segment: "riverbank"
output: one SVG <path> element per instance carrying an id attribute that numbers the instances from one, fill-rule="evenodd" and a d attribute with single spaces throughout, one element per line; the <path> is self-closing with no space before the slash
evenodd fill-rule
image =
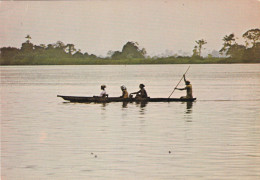
<path id="1" fill-rule="evenodd" d="M 106 58 L 97 58 L 93 59 L 85 58 L 54 58 L 42 59 L 35 57 L 34 58 L 20 59 L 8 59 L 8 60 L 0 58 L 0 65 L 104 65 L 137 64 L 221 64 L 244 63 L 260 63 L 260 60 L 246 60 L 226 58 L 197 58 L 185 57 L 177 58 L 173 57 L 165 58 L 155 58 L 133 59 L 121 59 L 117 60 Z"/>

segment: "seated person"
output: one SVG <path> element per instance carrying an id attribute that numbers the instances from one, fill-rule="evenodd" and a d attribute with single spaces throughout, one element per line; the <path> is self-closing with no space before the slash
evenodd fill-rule
<path id="1" fill-rule="evenodd" d="M 138 92 L 134 92 L 130 94 L 131 97 L 132 94 L 136 94 L 136 97 L 134 98 L 147 98 L 148 96 L 146 90 L 144 89 L 145 85 L 144 84 L 140 84 L 139 86 L 140 90 Z"/>
<path id="2" fill-rule="evenodd" d="M 123 84 L 121 87 L 122 92 L 122 96 L 119 97 L 121 98 L 128 98 L 128 94 L 127 89 Z"/>
<path id="3" fill-rule="evenodd" d="M 101 88 L 102 92 L 100 93 L 100 97 L 108 97 L 108 93 L 107 95 L 105 90 L 106 86 L 106 85 L 101 85 Z"/>

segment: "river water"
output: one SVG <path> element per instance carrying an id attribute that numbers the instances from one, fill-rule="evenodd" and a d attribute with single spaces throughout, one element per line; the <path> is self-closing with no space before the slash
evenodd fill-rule
<path id="1" fill-rule="evenodd" d="M 172 102 L 150 102 L 146 104 L 131 103 L 123 104 L 119 102 L 103 104 L 67 103 L 56 95 L 72 95 L 87 96 L 100 95 L 100 84 L 106 84 L 109 96 L 121 96 L 120 86 L 125 85 L 129 92 L 137 91 L 139 84 L 143 83 L 150 97 L 168 97 L 189 65 L 134 65 L 74 66 L 1 66 L 1 180 L 32 179 L 129 179 L 223 179 L 260 179 L 260 64 L 226 64 L 224 65 L 191 65 L 186 76 L 193 86 L 193 95 L 198 98 L 195 103 Z M 185 95 L 185 91 L 175 91 L 171 97 L 179 97 Z M 183 80 L 178 87 L 184 87 Z"/>

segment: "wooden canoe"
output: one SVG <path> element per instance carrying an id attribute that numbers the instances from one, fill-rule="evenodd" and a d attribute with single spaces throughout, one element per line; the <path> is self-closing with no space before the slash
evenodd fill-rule
<path id="1" fill-rule="evenodd" d="M 57 97 L 60 97 L 64 99 L 65 100 L 72 102 L 94 102 L 98 103 L 111 102 L 175 102 L 173 101 L 180 102 L 192 102 L 196 100 L 196 98 L 189 99 L 179 98 L 142 98 L 129 98 L 111 97 L 101 97 L 95 96 L 91 97 L 77 96 L 67 96 L 57 95 Z"/>

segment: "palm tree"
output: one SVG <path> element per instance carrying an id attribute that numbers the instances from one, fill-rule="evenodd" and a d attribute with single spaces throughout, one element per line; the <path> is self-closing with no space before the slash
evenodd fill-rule
<path id="1" fill-rule="evenodd" d="M 223 46 L 219 52 L 220 52 L 220 54 L 226 53 L 224 54 L 228 53 L 227 52 L 231 47 L 232 46 L 237 43 L 235 41 L 235 36 L 233 32 L 232 34 L 228 35 L 225 36 L 222 40 L 224 41 Z"/>
<path id="2" fill-rule="evenodd" d="M 74 52 L 76 51 L 74 44 L 67 44 L 66 46 L 66 50 L 70 55 Z"/>
<path id="3" fill-rule="evenodd" d="M 32 39 L 30 35 L 27 35 L 25 38 L 28 40 L 25 42 L 30 43 L 30 39 Z"/>
<path id="4" fill-rule="evenodd" d="M 203 39 L 199 40 L 194 42 L 196 42 L 198 46 L 197 45 L 198 51 L 198 55 L 201 56 L 201 53 L 202 47 L 205 43 L 206 44 L 208 43 Z M 195 47 L 196 47 L 196 46 L 195 45 Z"/>

